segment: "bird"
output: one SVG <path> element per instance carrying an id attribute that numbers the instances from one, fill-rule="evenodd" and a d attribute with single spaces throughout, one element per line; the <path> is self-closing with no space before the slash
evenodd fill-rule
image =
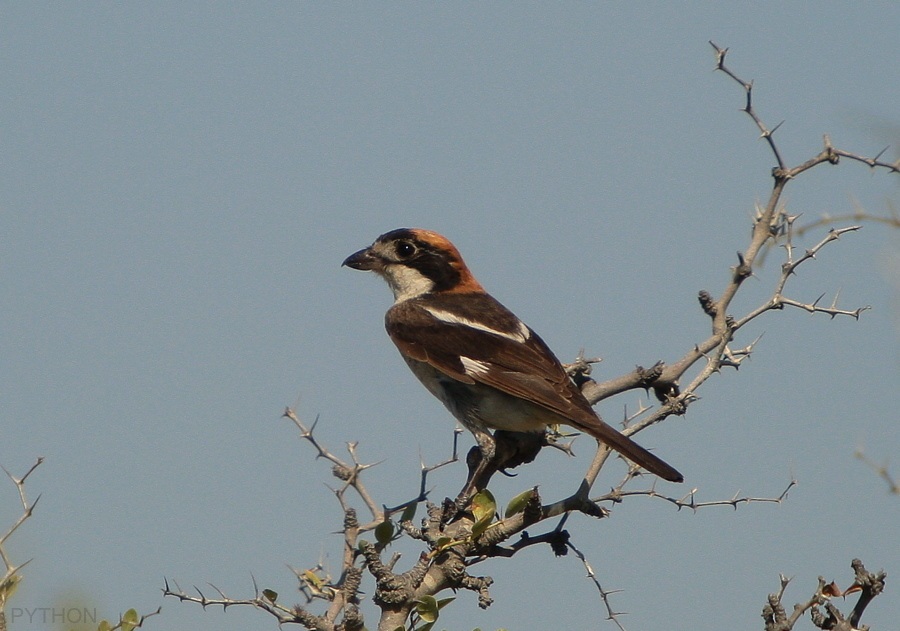
<path id="1" fill-rule="evenodd" d="M 443 235 L 420 228 L 399 228 L 380 235 L 373 244 L 347 257 L 341 265 L 357 270 L 371 271 L 382 277 L 393 292 L 394 302 L 385 315 L 386 331 L 415 376 L 475 438 L 482 454 L 480 469 L 472 473 L 460 497 L 473 493 L 471 484 L 495 454 L 495 441 L 490 430 L 543 433 L 548 426 L 563 424 L 588 434 L 650 472 L 672 482 L 683 482 L 683 474 L 603 421 L 579 389 L 547 344 L 527 325 L 485 290 L 468 268 L 457 248 Z"/>

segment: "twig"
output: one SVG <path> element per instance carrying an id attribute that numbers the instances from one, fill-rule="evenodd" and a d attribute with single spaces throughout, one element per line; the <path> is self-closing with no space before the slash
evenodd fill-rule
<path id="1" fill-rule="evenodd" d="M 236 599 L 228 597 L 224 592 L 214 585 L 210 584 L 211 588 L 217 592 L 218 598 L 207 597 L 198 587 L 194 587 L 195 595 L 186 593 L 177 583 L 173 581 L 174 589 L 166 579 L 162 595 L 175 597 L 184 602 L 192 602 L 201 605 L 204 609 L 210 606 L 220 606 L 226 609 L 231 606 L 250 606 L 265 611 L 275 617 L 280 624 L 297 623 L 304 625 L 308 629 L 313 629 L 319 631 L 333 631 L 335 626 L 327 624 L 323 617 L 315 616 L 299 606 L 287 607 L 277 602 L 277 594 L 265 590 L 261 593 L 257 588 L 255 598 L 243 599 Z"/>
<path id="2" fill-rule="evenodd" d="M 614 590 L 608 591 L 603 588 L 592 567 L 583 553 L 569 541 L 568 546 L 582 562 L 587 573 L 587 577 L 593 582 L 597 589 L 607 611 L 607 620 L 611 621 L 622 631 L 627 631 L 621 622 L 619 616 L 625 615 L 627 612 L 616 612 L 612 607 L 609 596 L 618 593 L 622 590 Z"/>
<path id="3" fill-rule="evenodd" d="M 784 162 L 774 141 L 773 134 L 784 122 L 780 123 L 770 130 L 757 115 L 752 104 L 752 97 L 753 81 L 745 81 L 741 79 L 729 68 L 725 64 L 725 58 L 728 52 L 728 48 L 721 48 L 711 41 L 710 44 L 716 52 L 717 62 L 716 70 L 723 72 L 730 77 L 744 89 L 746 98 L 746 102 L 743 110 L 753 121 L 760 132 L 760 137 L 765 139 L 769 145 L 772 152 L 775 157 L 779 169 L 784 170 L 785 166 Z"/>
<path id="4" fill-rule="evenodd" d="M 137 628 L 141 628 L 146 620 L 151 617 L 161 614 L 161 606 L 157 610 L 147 614 L 143 614 L 138 617 L 137 620 L 131 619 L 125 619 L 129 616 L 127 612 L 125 616 L 120 615 L 119 620 L 114 626 L 108 627 L 109 631 L 115 631 L 127 626 L 130 629 Z"/>
<path id="5" fill-rule="evenodd" d="M 318 417 L 309 428 L 302 422 L 293 409 L 287 407 L 282 416 L 291 420 L 301 432 L 301 437 L 308 441 L 317 451 L 317 458 L 323 458 L 333 463 L 332 474 L 346 484 L 336 493 L 342 493 L 348 487 L 353 488 L 366 505 L 372 516 L 371 528 L 384 521 L 384 514 L 361 481 L 358 475 L 363 471 L 374 466 L 379 463 L 363 464 L 359 462 L 356 452 L 357 443 L 353 442 L 347 443 L 347 450 L 351 457 L 352 463 L 347 462 L 339 458 L 323 446 L 313 434 L 318 421 Z"/>
<path id="6" fill-rule="evenodd" d="M 693 489 L 685 495 L 679 498 L 668 496 L 658 492 L 655 488 L 626 491 L 620 488 L 614 489 L 609 493 L 596 497 L 592 501 L 599 503 L 603 502 L 620 503 L 625 497 L 634 496 L 643 496 L 661 499 L 674 505 L 679 510 L 686 508 L 696 512 L 698 509 L 715 506 L 729 506 L 736 510 L 740 504 L 761 503 L 769 503 L 782 504 L 786 499 L 789 491 L 798 483 L 793 478 L 778 497 L 763 497 L 741 496 L 737 492 L 732 498 L 698 502 L 696 498 L 697 489 Z"/>
<path id="7" fill-rule="evenodd" d="M 453 463 L 458 462 L 459 458 L 458 453 L 458 445 L 459 437 L 464 430 L 459 427 L 455 427 L 453 433 L 452 452 L 450 456 L 445 460 L 433 465 L 426 465 L 423 459 L 420 456 L 420 485 L 418 495 L 412 499 L 390 508 L 384 506 L 384 513 L 387 518 L 395 513 L 401 511 L 414 504 L 417 504 L 427 499 L 429 491 L 427 488 L 427 478 L 430 473 Z"/>
<path id="8" fill-rule="evenodd" d="M 893 228 L 900 228 L 900 212 L 895 208 L 891 207 L 889 216 L 874 215 L 857 206 L 853 212 L 833 215 L 829 213 L 823 213 L 820 218 L 792 228 L 794 237 L 800 237 L 813 230 L 823 227 L 831 227 L 841 223 L 851 222 L 858 225 L 865 223 L 878 223 Z M 776 239 L 768 243 L 765 250 L 758 258 L 758 265 L 761 266 L 765 263 L 765 259 L 772 248 L 781 238 L 780 234 Z"/>
<path id="9" fill-rule="evenodd" d="M 4 611 L 8 599 L 14 592 L 21 577 L 18 572 L 31 561 L 29 560 L 17 565 L 12 562 L 6 549 L 6 543 L 15 532 L 31 517 L 40 497 L 39 495 L 33 502 L 29 502 L 25 490 L 25 483 L 28 478 L 44 461 L 44 457 L 39 457 L 31 467 L 21 477 L 17 478 L 8 471 L 5 467 L 1 467 L 16 488 L 19 496 L 21 507 L 21 514 L 0 537 L 0 557 L 4 564 L 4 573 L 0 581 L 0 614 Z"/>
<path id="10" fill-rule="evenodd" d="M 858 449 L 854 452 L 854 456 L 865 464 L 887 483 L 889 492 L 896 495 L 900 493 L 900 485 L 891 474 L 888 468 L 887 462 L 880 465 L 875 462 L 866 456 L 862 449 Z"/>

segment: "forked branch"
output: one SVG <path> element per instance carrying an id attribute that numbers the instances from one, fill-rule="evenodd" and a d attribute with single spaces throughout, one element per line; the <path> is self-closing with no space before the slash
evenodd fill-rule
<path id="1" fill-rule="evenodd" d="M 716 69 L 729 77 L 745 91 L 745 104 L 742 110 L 751 118 L 770 148 L 776 164 L 773 170 L 773 188 L 765 205 L 757 209 L 750 240 L 745 250 L 737 254 L 737 263 L 731 268 L 730 281 L 716 297 L 704 290 L 698 294 L 702 310 L 710 319 L 712 327 L 711 335 L 691 348 L 678 360 L 668 365 L 658 362 L 650 372 L 640 367 L 633 372 L 599 383 L 585 380 L 583 391 L 592 404 L 629 389 L 653 389 L 662 404 L 625 430 L 625 434 L 633 434 L 672 415 L 682 414 L 697 397 L 696 392 L 705 381 L 725 367 L 737 367 L 752 351 L 752 344 L 741 352 L 731 348 L 730 344 L 738 331 L 764 313 L 790 306 L 813 313 L 858 318 L 869 306 L 846 309 L 838 306 L 836 298 L 828 307 L 821 304 L 822 296 L 810 302 L 784 296 L 785 287 L 798 266 L 812 260 L 821 249 L 835 241 L 842 235 L 860 229 L 857 225 L 833 229 L 817 244 L 797 258 L 793 258 L 795 216 L 788 215 L 781 202 L 783 191 L 789 182 L 807 170 L 824 163 L 837 164 L 842 157 L 891 173 L 900 174 L 900 161 L 889 163 L 883 159 L 884 151 L 871 158 L 834 147 L 826 134 L 823 148 L 818 154 L 794 167 L 788 167 L 775 140 L 775 133 L 782 123 L 770 128 L 755 111 L 753 99 L 753 82 L 744 80 L 726 64 L 727 49 L 710 42 L 716 54 Z M 768 245 L 782 239 L 786 257 L 770 298 L 762 305 L 739 317 L 729 315 L 729 308 L 745 280 L 753 275 Z M 680 384 L 681 378 L 700 362 L 704 365 L 685 387 Z"/>

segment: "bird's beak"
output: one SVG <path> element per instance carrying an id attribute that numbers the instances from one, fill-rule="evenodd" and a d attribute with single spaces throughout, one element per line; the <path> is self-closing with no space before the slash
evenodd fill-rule
<path id="1" fill-rule="evenodd" d="M 374 254 L 370 248 L 364 248 L 346 258 L 341 265 L 355 269 L 365 271 L 370 270 L 378 270 L 382 267 L 381 259 Z"/>

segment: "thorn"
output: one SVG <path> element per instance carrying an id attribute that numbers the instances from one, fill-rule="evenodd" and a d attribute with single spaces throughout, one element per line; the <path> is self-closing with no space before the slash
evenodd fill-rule
<path id="1" fill-rule="evenodd" d="M 756 339 L 755 339 L 748 345 L 747 350 L 747 355 L 749 356 L 752 352 L 756 345 L 761 339 L 764 335 L 764 331 L 758 335 Z"/>
<path id="2" fill-rule="evenodd" d="M 842 288 L 839 288 L 836 293 L 830 308 L 834 309 L 837 307 L 837 303 L 842 290 Z"/>
<path id="3" fill-rule="evenodd" d="M 812 304 L 813 309 L 815 309 L 821 300 L 826 294 L 824 293 L 822 293 Z"/>

